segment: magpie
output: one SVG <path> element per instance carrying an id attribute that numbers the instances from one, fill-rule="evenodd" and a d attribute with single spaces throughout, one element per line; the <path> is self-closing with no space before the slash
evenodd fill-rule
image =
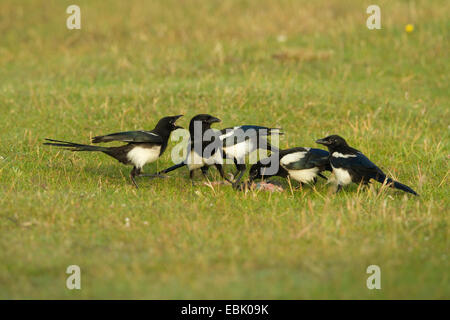
<path id="1" fill-rule="evenodd" d="M 144 165 L 155 161 L 163 154 L 167 146 L 171 132 L 182 127 L 175 125 L 176 120 L 183 116 L 179 115 L 177 116 L 170 116 L 160 119 L 154 129 L 150 131 L 129 131 L 109 134 L 92 138 L 92 143 L 100 143 L 105 142 L 118 141 L 128 143 L 123 145 L 115 147 L 104 147 L 80 144 L 76 143 L 46 138 L 47 142 L 43 145 L 61 147 L 71 151 L 95 151 L 102 152 L 114 158 L 125 165 L 133 165 L 130 175 L 132 182 L 137 189 L 138 187 L 134 177 L 138 176 L 142 176 L 141 171 Z"/>
<path id="2" fill-rule="evenodd" d="M 360 151 L 349 146 L 343 138 L 337 135 L 330 135 L 330 136 L 317 140 L 316 143 L 324 145 L 328 147 L 330 154 L 330 163 L 337 180 L 338 187 L 336 192 L 339 192 L 343 186 L 350 184 L 351 182 L 358 183 L 362 183 L 366 185 L 373 179 L 381 183 L 386 183 L 391 187 L 410 193 L 414 195 L 418 195 L 414 190 L 407 186 L 391 179 L 386 176 L 381 169 L 372 162 Z"/>
<path id="3" fill-rule="evenodd" d="M 270 144 L 265 137 L 276 134 L 277 135 L 281 135 L 283 134 L 279 128 L 271 128 L 253 125 L 243 125 L 222 129 L 219 138 L 222 142 L 223 156 L 233 160 L 237 170 L 236 174 L 233 176 L 237 176 L 233 183 L 233 187 L 237 187 L 246 169 L 245 158 L 247 155 L 256 150 L 261 149 L 267 150 L 273 152 L 279 151 L 280 150 Z"/>
<path id="4" fill-rule="evenodd" d="M 321 149 L 298 147 L 281 150 L 276 153 L 275 163 L 267 158 L 259 161 L 250 168 L 249 177 L 249 182 L 259 179 L 263 180 L 267 177 L 278 176 L 284 178 L 289 177 L 303 184 L 306 183 L 316 182 L 318 176 L 324 179 L 328 179 L 320 173 L 323 171 L 331 171 L 332 169 L 329 162 L 329 153 L 326 151 Z"/>
<path id="5" fill-rule="evenodd" d="M 211 124 L 221 122 L 221 120 L 209 114 L 198 114 L 191 119 L 189 126 L 189 131 L 190 137 L 187 149 L 187 156 L 184 161 L 161 171 L 157 174 L 165 174 L 184 166 L 188 166 L 190 179 L 193 180 L 195 170 L 200 169 L 205 178 L 209 167 L 214 165 L 220 173 L 221 177 L 229 182 L 232 182 L 225 177 L 223 166 L 223 156 L 219 137 L 220 131 L 211 129 Z"/>
<path id="6" fill-rule="evenodd" d="M 188 149 L 188 156 L 185 161 L 162 171 L 159 173 L 167 173 L 188 164 L 191 179 L 195 169 L 200 169 L 205 177 L 210 166 L 215 165 L 222 177 L 234 186 L 238 186 L 240 180 L 246 169 L 245 158 L 248 154 L 260 148 L 275 151 L 279 150 L 272 146 L 264 137 L 274 134 L 282 134 L 279 128 L 273 128 L 251 125 L 246 125 L 227 128 L 220 130 L 214 130 L 210 127 L 212 123 L 221 121 L 219 119 L 206 114 L 200 114 L 191 119 L 189 129 L 191 138 Z M 225 158 L 233 160 L 238 171 L 234 176 L 238 176 L 235 181 L 231 181 L 223 175 L 223 163 Z M 195 123 L 198 123 L 199 127 L 195 130 Z"/>

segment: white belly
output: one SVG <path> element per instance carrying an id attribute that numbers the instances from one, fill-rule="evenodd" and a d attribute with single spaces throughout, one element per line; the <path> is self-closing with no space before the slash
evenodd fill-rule
<path id="1" fill-rule="evenodd" d="M 207 158 L 203 158 L 203 160 L 206 165 L 221 164 L 223 163 L 223 159 L 221 151 L 216 151 L 211 157 Z"/>
<path id="2" fill-rule="evenodd" d="M 188 167 L 190 171 L 193 170 L 200 168 L 204 166 L 203 158 L 195 152 L 191 151 L 189 151 L 189 153 L 187 157 L 187 161 L 186 162 Z"/>
<path id="3" fill-rule="evenodd" d="M 340 168 L 334 168 L 333 166 L 333 173 L 334 173 L 338 184 L 344 186 L 350 184 L 352 181 L 351 177 L 347 170 Z"/>
<path id="4" fill-rule="evenodd" d="M 127 155 L 128 160 L 135 166 L 140 169 L 146 164 L 149 163 L 153 162 L 157 160 L 160 154 L 160 146 L 155 146 L 151 148 L 139 147 L 134 147 Z"/>
<path id="5" fill-rule="evenodd" d="M 313 181 L 315 177 L 316 177 L 319 170 L 318 168 L 310 168 L 312 169 L 296 170 L 289 170 L 289 176 L 293 179 L 300 182 L 304 183 L 308 183 Z"/>
<path id="6" fill-rule="evenodd" d="M 198 169 L 206 165 L 210 166 L 211 165 L 218 163 L 216 164 L 221 164 L 223 163 L 223 159 L 220 153 L 221 152 L 216 152 L 208 158 L 205 158 L 196 153 L 197 152 L 190 151 L 188 156 L 187 159 L 187 165 L 190 171 L 193 170 Z"/>

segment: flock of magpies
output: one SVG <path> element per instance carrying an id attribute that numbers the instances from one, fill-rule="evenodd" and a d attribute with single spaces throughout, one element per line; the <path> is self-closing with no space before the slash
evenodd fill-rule
<path id="1" fill-rule="evenodd" d="M 321 172 L 330 171 L 334 173 L 337 184 L 337 192 L 350 183 L 368 185 L 371 179 L 414 195 L 418 195 L 413 189 L 390 178 L 361 152 L 349 146 L 343 138 L 337 135 L 331 135 L 316 141 L 316 143 L 326 146 L 328 151 L 320 149 L 299 147 L 281 150 L 270 144 L 267 138 L 283 134 L 279 128 L 271 128 L 260 126 L 246 125 L 220 130 L 212 129 L 211 125 L 222 120 L 207 114 L 199 114 L 192 118 L 189 125 L 189 131 L 190 137 L 185 160 L 155 174 L 143 174 L 142 169 L 145 164 L 156 161 L 166 150 L 171 132 L 182 127 L 175 124 L 182 115 L 163 117 L 152 131 L 130 131 L 109 134 L 92 138 L 93 144 L 117 141 L 127 143 L 116 147 L 105 147 L 48 139 L 45 145 L 60 147 L 73 151 L 97 151 L 102 152 L 116 159 L 123 164 L 134 166 L 130 174 L 133 185 L 138 188 L 135 178 L 140 176 L 161 177 L 168 173 L 186 165 L 189 170 L 191 181 L 195 170 L 200 169 L 205 178 L 209 167 L 215 166 L 223 179 L 231 183 L 235 189 L 242 189 L 248 186 L 255 180 L 262 180 L 275 176 L 292 179 L 304 184 L 316 183 L 318 177 L 327 179 Z M 258 149 L 270 151 L 270 157 L 261 159 L 250 167 L 249 181 L 242 183 L 240 181 L 246 169 L 245 160 L 246 156 Z M 231 161 L 236 165 L 237 172 L 231 180 L 225 176 L 223 166 L 225 158 Z"/>

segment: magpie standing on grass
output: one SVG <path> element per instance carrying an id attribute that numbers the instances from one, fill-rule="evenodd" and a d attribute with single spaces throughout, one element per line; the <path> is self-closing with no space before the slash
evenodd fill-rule
<path id="1" fill-rule="evenodd" d="M 352 182 L 367 185 L 371 178 L 381 183 L 385 183 L 394 188 L 410 193 L 414 195 L 418 195 L 414 190 L 407 186 L 391 179 L 386 176 L 380 168 L 379 168 L 373 163 L 363 154 L 359 151 L 349 146 L 343 138 L 337 135 L 330 135 L 330 136 L 317 140 L 316 143 L 324 145 L 328 147 L 330 154 L 330 163 L 337 180 L 338 188 L 336 192 L 339 192 L 343 186 L 350 184 Z"/>
<path id="2" fill-rule="evenodd" d="M 326 151 L 321 149 L 297 147 L 278 151 L 276 160 L 279 163 L 273 163 L 264 159 L 259 161 L 251 167 L 249 174 L 249 182 L 259 179 L 263 180 L 268 177 L 277 176 L 284 178 L 289 177 L 303 184 L 307 183 L 316 182 L 318 176 L 324 179 L 328 179 L 320 173 L 323 171 L 331 171 L 332 169 L 329 162 L 329 153 Z"/>
<path id="3" fill-rule="evenodd" d="M 214 165 L 219 172 L 222 178 L 230 182 L 224 175 L 223 164 L 223 158 L 219 137 L 220 132 L 212 130 L 211 124 L 220 122 L 221 120 L 208 114 L 198 114 L 191 119 L 189 126 L 190 139 L 187 149 L 187 156 L 184 161 L 159 172 L 158 174 L 164 174 L 175 170 L 186 165 L 188 167 L 191 181 L 193 179 L 195 170 L 200 169 L 205 178 L 209 167 Z"/>
<path id="4" fill-rule="evenodd" d="M 131 179 L 136 189 L 138 186 L 135 180 L 135 176 L 142 176 L 141 171 L 144 165 L 155 161 L 163 154 L 167 146 L 171 132 L 182 127 L 175 125 L 176 120 L 180 118 L 182 115 L 177 116 L 172 116 L 161 118 L 153 130 L 149 131 L 133 131 L 114 133 L 92 138 L 92 143 L 96 143 L 118 141 L 128 143 L 121 146 L 115 147 L 104 147 L 80 144 L 76 143 L 51 139 L 44 139 L 51 142 L 43 143 L 46 145 L 61 147 L 71 151 L 95 151 L 102 152 L 114 158 L 120 162 L 127 165 L 134 165 L 130 175 Z"/>
<path id="5" fill-rule="evenodd" d="M 256 150 L 261 149 L 276 152 L 280 150 L 272 145 L 265 138 L 271 135 L 283 135 L 279 128 L 271 128 L 253 125 L 243 125 L 230 128 L 222 129 L 219 138 L 222 142 L 223 156 L 233 160 L 237 170 L 236 174 L 233 176 L 237 176 L 233 183 L 233 187 L 237 187 L 246 169 L 245 159 L 247 155 Z"/>
<path id="6" fill-rule="evenodd" d="M 220 122 L 220 119 L 204 114 L 200 114 L 191 119 L 189 129 L 191 138 L 188 149 L 188 156 L 185 161 L 162 171 L 159 173 L 167 173 L 188 164 L 191 179 L 195 169 L 200 169 L 205 177 L 210 166 L 215 165 L 222 177 L 227 181 L 237 186 L 246 168 L 245 161 L 245 157 L 250 153 L 260 148 L 273 151 L 279 151 L 264 138 L 272 134 L 282 134 L 278 128 L 272 128 L 250 125 L 246 125 L 223 129 L 219 131 L 211 129 L 211 123 Z M 232 182 L 224 176 L 223 169 L 223 161 L 225 158 L 233 160 L 238 170 L 235 175 L 239 176 Z M 195 123 L 201 124 L 201 130 L 195 130 Z"/>

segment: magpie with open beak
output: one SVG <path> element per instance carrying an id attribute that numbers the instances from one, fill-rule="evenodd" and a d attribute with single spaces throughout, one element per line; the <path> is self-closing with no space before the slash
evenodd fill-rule
<path id="1" fill-rule="evenodd" d="M 184 161 L 159 172 L 158 174 L 165 174 L 184 166 L 188 167 L 191 181 L 193 179 L 195 170 L 200 169 L 205 178 L 209 167 L 214 165 L 220 173 L 221 177 L 229 182 L 232 182 L 225 177 L 223 167 L 223 156 L 219 138 L 220 132 L 219 130 L 213 130 L 211 127 L 212 124 L 220 122 L 221 120 L 208 114 L 198 114 L 191 119 L 189 126 L 190 139 L 187 149 L 187 156 Z"/>
<path id="2" fill-rule="evenodd" d="M 386 176 L 381 169 L 372 162 L 361 152 L 349 146 L 343 138 L 337 135 L 330 135 L 330 136 L 317 140 L 316 143 L 324 145 L 328 147 L 330 155 L 330 162 L 333 172 L 336 176 L 338 188 L 336 192 L 340 191 L 342 187 L 351 183 L 361 183 L 366 185 L 373 179 L 381 183 L 385 183 L 391 187 L 410 193 L 414 195 L 418 195 L 414 190 L 407 186 L 391 179 Z"/>
<path id="3" fill-rule="evenodd" d="M 267 159 L 260 160 L 250 168 L 249 177 L 249 183 L 259 179 L 263 180 L 275 176 L 285 178 L 289 177 L 303 184 L 316 182 L 318 176 L 324 179 L 328 179 L 320 173 L 323 171 L 331 171 L 332 169 L 329 162 L 329 154 L 326 150 L 311 148 L 298 147 L 294 148 L 282 150 L 274 154 L 278 157 L 273 159 L 279 163 L 275 163 Z"/>
<path id="4" fill-rule="evenodd" d="M 271 128 L 253 125 L 243 125 L 230 128 L 221 129 L 221 134 L 219 138 L 222 142 L 223 153 L 224 157 L 233 160 L 237 170 L 236 174 L 233 176 L 237 176 L 233 183 L 233 187 L 237 187 L 246 169 L 245 158 L 252 152 L 259 149 L 275 152 L 279 152 L 279 149 L 271 145 L 266 138 L 272 135 L 283 135 L 279 128 Z"/>
<path id="5" fill-rule="evenodd" d="M 61 147 L 71 151 L 95 151 L 102 152 L 114 158 L 120 162 L 127 165 L 133 165 L 130 177 L 135 187 L 138 187 L 134 177 L 142 176 L 141 171 L 144 165 L 155 161 L 163 154 L 166 149 L 171 132 L 180 128 L 175 123 L 183 115 L 170 116 L 160 119 L 154 129 L 150 131 L 129 131 L 109 134 L 92 138 L 92 143 L 98 143 L 116 141 L 127 143 L 116 147 L 104 147 L 80 144 L 76 143 L 51 139 L 44 139 L 51 142 L 43 143 L 45 145 Z"/>

